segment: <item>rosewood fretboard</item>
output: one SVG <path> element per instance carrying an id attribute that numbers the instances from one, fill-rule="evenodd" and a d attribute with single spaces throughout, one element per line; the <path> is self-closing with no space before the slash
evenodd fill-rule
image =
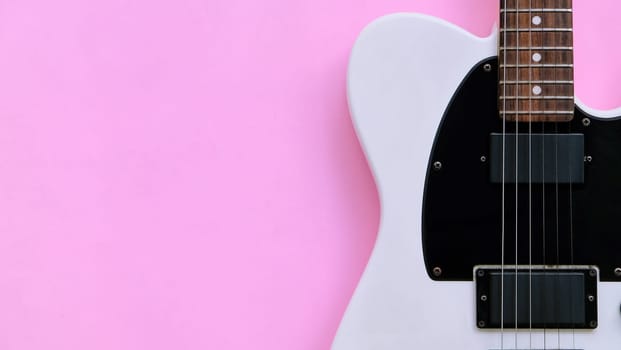
<path id="1" fill-rule="evenodd" d="M 572 0 L 501 0 L 499 54 L 499 115 L 507 120 L 525 122 L 559 122 L 572 120 L 574 111 L 572 4 Z"/>

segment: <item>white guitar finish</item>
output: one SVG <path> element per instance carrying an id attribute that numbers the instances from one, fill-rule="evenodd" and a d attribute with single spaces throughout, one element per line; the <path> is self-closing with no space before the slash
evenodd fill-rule
<path id="1" fill-rule="evenodd" d="M 427 163 L 437 128 L 450 99 L 468 72 L 479 62 L 497 53 L 497 34 L 481 39 L 447 22 L 419 14 L 395 14 L 376 20 L 363 31 L 352 52 L 348 76 L 348 93 L 351 112 L 357 133 L 369 162 L 379 191 L 381 207 L 381 222 L 375 247 L 367 267 L 343 319 L 333 344 L 333 350 L 394 350 L 401 349 L 482 350 L 502 348 L 500 331 L 476 329 L 475 315 L 475 286 L 473 282 L 434 282 L 427 276 L 423 260 L 421 233 L 422 200 Z M 621 283 L 600 283 L 598 296 L 599 327 L 593 331 L 532 331 L 513 332 L 512 328 L 504 331 L 504 349 L 520 349 L 565 349 L 608 350 L 621 347 Z M 621 115 L 621 109 L 605 112 L 593 110 L 581 105 L 585 111 L 604 118 Z M 477 116 L 472 116 L 474 124 Z"/>

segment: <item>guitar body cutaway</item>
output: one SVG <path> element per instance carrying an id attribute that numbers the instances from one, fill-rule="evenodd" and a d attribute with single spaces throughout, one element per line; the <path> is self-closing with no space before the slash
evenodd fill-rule
<path id="1" fill-rule="evenodd" d="M 499 244 L 488 240 L 499 239 L 500 226 L 492 227 L 500 212 L 499 185 L 490 185 L 487 165 L 479 160 L 489 146 L 490 132 L 498 132 L 495 72 L 480 72 L 481 64 L 494 63 L 497 52 L 498 37 L 495 33 L 486 38 L 479 38 L 454 25 L 428 16 L 415 14 L 396 14 L 379 19 L 368 26 L 360 36 L 352 52 L 348 75 L 348 95 L 353 122 L 378 188 L 381 210 L 381 217 L 377 240 L 368 264 L 344 316 L 333 344 L 333 350 L 467 349 L 532 348 L 607 350 L 621 343 L 621 283 L 615 282 L 610 268 L 620 260 L 615 254 L 620 234 L 612 237 L 616 229 L 614 214 L 619 207 L 619 186 L 607 172 L 612 165 L 605 160 L 619 161 L 621 126 L 613 119 L 621 114 L 621 109 L 606 112 L 593 110 L 577 101 L 577 112 L 570 131 L 585 134 L 585 152 L 594 152 L 591 164 L 585 164 L 584 185 L 574 185 L 577 206 L 574 210 L 574 225 L 581 225 L 578 238 L 581 246 L 592 235 L 595 243 L 581 247 L 575 258 L 580 258 L 582 264 L 602 264 L 597 292 L 598 326 L 592 330 L 505 331 L 503 337 L 499 330 L 482 330 L 477 327 L 476 287 L 472 277 L 474 264 L 499 264 L 499 250 L 480 246 Z M 452 173 L 459 178 L 448 188 L 435 188 L 433 176 Z M 456 215 L 458 229 L 467 231 L 452 231 L 443 217 L 433 219 L 433 215 Z M 474 101 L 468 113 L 456 112 L 460 98 Z M 433 163 L 447 154 L 452 156 L 442 161 L 442 170 L 433 174 Z M 587 116 L 593 120 L 587 129 L 581 123 L 581 119 Z M 433 267 L 440 267 L 442 272 L 438 277 L 433 274 Z M 442 251 L 451 253 L 451 261 L 444 259 Z M 588 210 L 588 215 L 579 216 L 578 210 Z M 457 130 L 461 124 L 469 125 L 467 129 Z M 550 123 L 545 130 L 554 131 Z M 493 209 L 476 208 L 482 205 Z"/>

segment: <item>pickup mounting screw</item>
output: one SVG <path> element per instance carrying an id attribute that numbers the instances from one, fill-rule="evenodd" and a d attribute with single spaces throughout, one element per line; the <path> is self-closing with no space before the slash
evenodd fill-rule
<path id="1" fill-rule="evenodd" d="M 480 300 L 484 302 L 486 302 L 488 298 L 487 299 L 487 295 L 481 295 Z"/>
<path id="2" fill-rule="evenodd" d="M 487 63 L 489 64 L 484 64 L 483 68 L 485 72 L 491 72 L 492 68 L 491 64 Z"/>
<path id="3" fill-rule="evenodd" d="M 477 271 L 477 275 L 480 277 L 483 277 L 485 275 L 485 271 L 481 269 Z"/>
<path id="4" fill-rule="evenodd" d="M 441 162 L 437 161 L 433 163 L 433 168 L 435 171 L 439 171 L 441 170 L 443 165 L 442 164 Z"/>
<path id="5" fill-rule="evenodd" d="M 590 276 L 592 277 L 596 277 L 597 273 L 598 272 L 594 269 L 591 269 L 589 272 Z"/>
<path id="6" fill-rule="evenodd" d="M 592 329 L 593 328 L 597 327 L 597 322 L 593 320 L 591 321 L 590 321 L 589 325 Z"/>
<path id="7" fill-rule="evenodd" d="M 481 321 L 483 320 L 479 321 L 478 320 L 478 324 L 479 328 L 484 328 L 486 325 L 485 321 Z"/>
<path id="8" fill-rule="evenodd" d="M 592 121 L 588 118 L 584 118 L 582 121 L 583 125 L 586 127 L 590 126 L 591 122 Z"/>
<path id="9" fill-rule="evenodd" d="M 588 299 L 589 302 L 593 302 L 595 299 L 596 298 L 592 295 L 588 295 L 587 299 Z"/>
<path id="10" fill-rule="evenodd" d="M 480 160 L 483 164 L 484 163 L 487 161 L 487 157 L 485 156 L 481 156 Z"/>
<path id="11" fill-rule="evenodd" d="M 589 155 L 590 156 L 585 156 L 585 162 L 591 163 L 593 161 L 593 157 Z"/>
<path id="12" fill-rule="evenodd" d="M 437 277 L 439 277 L 442 273 L 442 269 L 439 267 L 434 267 L 432 271 L 434 276 Z"/>
<path id="13" fill-rule="evenodd" d="M 614 271 L 615 276 L 620 277 L 621 277 L 621 268 L 619 267 L 617 267 Z"/>

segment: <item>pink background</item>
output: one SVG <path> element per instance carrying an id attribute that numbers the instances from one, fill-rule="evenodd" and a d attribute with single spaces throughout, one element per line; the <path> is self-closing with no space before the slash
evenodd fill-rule
<path id="1" fill-rule="evenodd" d="M 398 11 L 418 11 L 446 18 L 481 36 L 488 34 L 497 14 L 497 0 L 87 0 L 0 0 L 0 350 L 61 349 L 271 349 L 327 349 L 372 248 L 380 211 L 374 184 L 352 128 L 345 97 L 345 72 L 350 48 L 362 27 L 377 16 Z M 617 0 L 575 0 L 577 95 L 594 107 L 610 108 L 621 104 L 621 50 L 619 44 L 621 3 Z"/>

